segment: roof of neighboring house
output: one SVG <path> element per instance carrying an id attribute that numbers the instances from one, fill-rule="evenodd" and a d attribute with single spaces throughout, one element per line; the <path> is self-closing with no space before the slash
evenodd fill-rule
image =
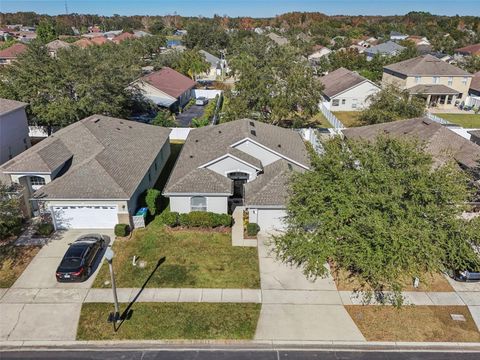
<path id="1" fill-rule="evenodd" d="M 365 49 L 365 53 L 374 55 L 377 54 L 393 54 L 397 52 L 401 51 L 405 49 L 406 48 L 392 41 L 387 41 L 387 42 Z"/>
<path id="2" fill-rule="evenodd" d="M 112 41 L 116 42 L 117 43 L 121 42 L 125 40 L 135 38 L 135 37 L 132 33 L 126 32 L 123 33 L 119 35 L 114 37 Z"/>
<path id="3" fill-rule="evenodd" d="M 27 50 L 27 45 L 19 43 L 16 43 L 9 47 L 0 51 L 0 58 L 15 58 L 19 55 L 23 53 Z"/>
<path id="4" fill-rule="evenodd" d="M 409 76 L 417 76 L 415 75 L 424 76 L 471 76 L 471 74 L 457 67 L 439 59 L 437 57 L 430 55 L 423 55 L 383 67 L 385 69 Z"/>
<path id="5" fill-rule="evenodd" d="M 290 178 L 294 171 L 300 172 L 304 172 L 304 169 L 288 162 L 282 159 L 266 166 L 265 166 L 263 174 L 259 176 L 254 180 L 246 184 L 245 185 L 245 206 L 282 206 L 286 204 L 288 193 L 288 185 Z"/>
<path id="6" fill-rule="evenodd" d="M 478 137 L 480 140 L 480 130 L 472 130 L 467 132 L 473 136 Z"/>
<path id="7" fill-rule="evenodd" d="M 460 92 L 442 84 L 434 84 L 430 85 L 420 84 L 415 86 L 408 89 L 408 91 L 412 94 L 419 94 L 444 95 L 452 95 L 459 94 Z"/>
<path id="8" fill-rule="evenodd" d="M 321 83 L 324 87 L 323 94 L 330 98 L 335 96 L 351 88 L 368 80 L 357 73 L 349 70 L 342 67 L 320 78 Z"/>
<path id="9" fill-rule="evenodd" d="M 82 48 L 87 48 L 89 46 L 93 45 L 94 43 L 90 40 L 86 38 L 81 38 L 83 39 L 78 40 L 73 43 L 73 45 L 78 46 Z"/>
<path id="10" fill-rule="evenodd" d="M 301 136 L 296 131 L 247 119 L 242 119 L 214 126 L 209 126 L 191 130 L 181 152 L 164 190 L 164 194 L 175 193 L 232 193 L 232 180 L 225 177 L 207 168 L 200 167 L 228 154 L 261 169 L 261 161 L 251 156 L 231 146 L 236 143 L 247 138 L 260 144 L 297 163 L 308 166 L 309 162 L 307 152 Z M 250 131 L 255 129 L 255 135 Z"/>
<path id="11" fill-rule="evenodd" d="M 70 47 L 70 44 L 64 41 L 60 40 L 56 39 L 58 40 L 54 40 L 46 44 L 47 49 L 51 51 L 56 51 L 63 48 L 67 48 Z"/>
<path id="12" fill-rule="evenodd" d="M 412 119 L 402 120 L 385 123 L 345 129 L 341 131 L 347 138 L 372 140 L 379 135 L 390 135 L 396 137 L 406 137 L 415 138 L 425 143 L 425 151 L 433 156 L 435 165 L 439 166 L 447 162 L 453 158 L 460 164 L 468 168 L 478 168 L 480 159 L 480 146 L 479 146 L 450 130 L 446 127 L 427 118 L 414 118 Z"/>
<path id="13" fill-rule="evenodd" d="M 216 67 L 217 65 L 221 60 L 221 59 L 211 54 L 206 51 L 202 50 L 200 50 L 199 53 L 201 54 L 205 57 L 206 61 L 210 63 L 212 65 L 210 66 Z"/>
<path id="14" fill-rule="evenodd" d="M 24 107 L 28 105 L 28 104 L 23 102 L 7 99 L 0 98 L 0 115 L 4 115 L 10 112 Z"/>
<path id="15" fill-rule="evenodd" d="M 108 117 L 100 115 L 93 115 L 59 130 L 49 137 L 5 163 L 1 167 L 4 172 L 51 172 L 60 168 L 62 174 L 33 194 L 37 198 L 60 199 L 128 199 L 132 196 L 147 173 L 162 147 L 168 141 L 170 129 L 148 125 L 132 121 Z M 148 150 L 144 147 L 148 143 Z"/>
<path id="16" fill-rule="evenodd" d="M 97 45 L 102 45 L 110 41 L 106 39 L 108 38 L 102 37 L 95 37 L 90 40 L 91 42 Z"/>
<path id="17" fill-rule="evenodd" d="M 145 31 L 139 30 L 135 30 L 134 32 L 134 36 L 138 38 L 144 37 L 147 36 L 151 36 L 153 35 Z"/>
<path id="18" fill-rule="evenodd" d="M 184 93 L 195 86 L 195 81 L 172 69 L 168 67 L 163 67 L 161 70 L 148 74 L 139 79 L 140 81 L 144 81 L 152 86 L 165 93 L 175 98 L 179 97 Z"/>
<path id="19" fill-rule="evenodd" d="M 475 73 L 474 72 L 470 87 L 472 90 L 480 92 L 480 71 L 479 71 Z"/>
<path id="20" fill-rule="evenodd" d="M 280 45 L 285 45 L 289 43 L 288 39 L 286 39 L 286 38 L 276 34 L 272 32 L 266 35 L 268 37 L 277 44 Z"/>
<path id="21" fill-rule="evenodd" d="M 406 36 L 404 37 L 409 36 L 396 31 L 391 31 L 390 34 L 390 36 Z"/>
<path id="22" fill-rule="evenodd" d="M 475 44 L 466 46 L 461 48 L 456 49 L 455 52 L 463 53 L 467 53 L 473 55 L 480 55 L 480 42 L 479 44 Z"/>

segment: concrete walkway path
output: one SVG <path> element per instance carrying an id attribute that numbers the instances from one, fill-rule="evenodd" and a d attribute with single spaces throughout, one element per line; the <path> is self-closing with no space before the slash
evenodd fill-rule
<path id="1" fill-rule="evenodd" d="M 245 239 L 244 236 L 243 213 L 246 207 L 241 206 L 237 206 L 234 210 L 232 215 L 234 222 L 232 229 L 232 246 L 236 246 L 257 247 L 257 239 Z"/>
<path id="2" fill-rule="evenodd" d="M 344 308 L 341 297 L 331 277 L 311 281 L 307 279 L 300 269 L 291 267 L 276 260 L 269 254 L 268 236 L 264 234 L 259 234 L 258 239 L 259 260 L 262 292 L 262 307 L 255 337 L 256 340 L 279 340 L 300 341 L 323 340 L 360 341 L 365 340 L 363 336 Z"/>

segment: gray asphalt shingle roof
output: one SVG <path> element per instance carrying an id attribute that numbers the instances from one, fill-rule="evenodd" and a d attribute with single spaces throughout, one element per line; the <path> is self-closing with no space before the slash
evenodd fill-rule
<path id="1" fill-rule="evenodd" d="M 360 84 L 368 80 L 357 73 L 342 67 L 320 78 L 320 80 L 324 88 L 322 93 L 330 98 L 331 98 L 351 88 L 356 85 Z"/>
<path id="2" fill-rule="evenodd" d="M 3 115 L 15 110 L 22 108 L 28 105 L 28 104 L 23 102 L 12 100 L 0 98 L 0 115 Z"/>
<path id="3" fill-rule="evenodd" d="M 392 55 L 400 52 L 404 50 L 406 48 L 392 41 L 387 41 L 387 42 L 371 47 L 365 50 L 365 53 L 370 55 L 381 54 Z"/>
<path id="4" fill-rule="evenodd" d="M 452 95 L 459 94 L 459 91 L 453 89 L 445 85 L 441 84 L 429 84 L 431 85 L 424 84 L 420 84 L 415 86 L 408 89 L 409 92 L 413 94 L 420 94 L 443 95 Z"/>
<path id="5" fill-rule="evenodd" d="M 170 129 L 99 115 L 93 115 L 66 127 L 2 165 L 3 172 L 50 172 L 67 163 L 61 170 L 63 174 L 41 188 L 34 195 L 35 197 L 53 199 L 128 199 L 132 196 L 152 165 L 159 152 L 169 137 Z"/>
<path id="6" fill-rule="evenodd" d="M 309 162 L 307 152 L 301 136 L 295 131 L 247 119 L 242 119 L 214 126 L 209 126 L 191 130 L 164 189 L 164 194 L 179 193 L 232 193 L 232 184 L 231 180 L 206 168 L 198 168 L 229 153 L 252 165 L 260 168 L 261 162 L 246 153 L 240 155 L 241 151 L 230 146 L 246 138 L 253 140 L 295 162 L 308 166 Z M 250 132 L 255 129 L 255 136 Z"/>

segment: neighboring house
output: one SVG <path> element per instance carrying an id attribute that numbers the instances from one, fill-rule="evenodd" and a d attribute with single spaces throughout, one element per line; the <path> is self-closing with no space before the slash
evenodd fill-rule
<path id="1" fill-rule="evenodd" d="M 94 44 L 90 39 L 86 38 L 83 38 L 78 40 L 74 42 L 73 41 L 73 45 L 77 46 L 84 49 L 90 46 L 94 45 Z"/>
<path id="2" fill-rule="evenodd" d="M 378 135 L 415 139 L 424 143 L 426 152 L 432 156 L 434 162 L 434 166 L 440 166 L 454 159 L 462 169 L 471 171 L 478 176 L 480 176 L 480 146 L 477 145 L 452 131 L 448 128 L 425 117 L 390 122 L 379 124 L 350 128 L 342 130 L 345 137 L 349 139 L 357 139 L 374 140 Z"/>
<path id="3" fill-rule="evenodd" d="M 50 212 L 55 229 L 112 229 L 118 222 L 132 225 L 131 216 L 135 214 L 140 196 L 155 184 L 170 154 L 169 129 L 100 115 L 94 115 L 63 128 L 4 164 L 0 169 L 6 175 L 10 176 L 12 182 L 21 184 L 28 190 L 31 209 L 34 213 Z"/>
<path id="4" fill-rule="evenodd" d="M 413 95 L 425 98 L 428 107 L 436 107 L 444 109 L 454 109 L 456 100 L 463 101 L 467 97 L 472 77 L 470 73 L 430 55 L 424 55 L 397 63 L 390 65 L 384 67 L 382 82 L 383 85 L 394 84 L 402 89 L 406 89 Z"/>
<path id="5" fill-rule="evenodd" d="M 27 46 L 23 44 L 19 43 L 16 43 L 9 47 L 0 51 L 0 66 L 2 65 L 6 65 L 10 64 L 17 59 L 18 56 L 23 53 L 27 51 Z"/>
<path id="6" fill-rule="evenodd" d="M 303 171 L 309 169 L 309 161 L 305 145 L 299 133 L 292 130 L 247 119 L 242 119 L 214 126 L 210 126 L 191 130 L 163 192 L 164 196 L 169 198 L 171 211 L 186 213 L 193 211 L 208 211 L 216 213 L 231 213 L 235 206 L 244 205 L 248 211 L 250 222 L 258 223 L 262 231 L 282 229 L 287 197 L 287 182 L 290 174 L 294 171 Z"/>
<path id="7" fill-rule="evenodd" d="M 175 31 L 174 35 L 177 36 L 183 36 L 187 35 L 187 30 L 181 29 L 179 29 Z"/>
<path id="8" fill-rule="evenodd" d="M 136 38 L 141 38 L 145 37 L 152 36 L 152 34 L 141 30 L 135 30 L 133 34 Z"/>
<path id="9" fill-rule="evenodd" d="M 472 80 L 470 85 L 469 92 L 468 92 L 470 96 L 480 97 L 480 71 L 479 71 L 475 73 L 474 72 Z"/>
<path id="10" fill-rule="evenodd" d="M 102 45 L 107 43 L 110 41 L 107 38 L 103 37 L 95 37 L 90 40 L 92 44 L 98 45 Z"/>
<path id="11" fill-rule="evenodd" d="M 390 34 L 390 40 L 395 41 L 400 41 L 404 40 L 408 38 L 408 35 L 403 34 L 399 32 L 393 31 Z"/>
<path id="12" fill-rule="evenodd" d="M 122 35 L 123 30 L 115 30 L 111 31 L 105 32 L 104 31 L 103 36 L 106 38 L 110 40 L 111 40 L 120 35 L 121 33 Z"/>
<path id="13" fill-rule="evenodd" d="M 29 131 L 25 108 L 28 104 L 22 102 L 0 98 L 0 165 L 11 159 L 30 147 Z"/>
<path id="14" fill-rule="evenodd" d="M 428 38 L 420 36 L 414 35 L 409 35 L 406 40 L 413 42 L 417 47 L 420 46 L 429 46 L 431 45 L 428 39 Z"/>
<path id="15" fill-rule="evenodd" d="M 360 54 L 364 53 L 366 49 L 365 47 L 359 45 L 353 44 L 354 45 L 350 45 L 348 49 L 351 50 L 357 51 Z"/>
<path id="16" fill-rule="evenodd" d="M 330 111 L 354 111 L 361 110 L 368 107 L 369 97 L 380 90 L 378 86 L 369 80 L 361 76 L 357 73 L 344 68 L 340 68 L 320 78 L 323 88 L 322 94 L 323 96 L 323 103 Z"/>
<path id="17" fill-rule="evenodd" d="M 406 48 L 392 41 L 387 41 L 387 42 L 374 46 L 371 47 L 366 49 L 364 53 L 366 54 L 367 60 L 371 60 L 375 55 L 388 56 L 393 56 L 397 55 L 403 51 Z"/>
<path id="18" fill-rule="evenodd" d="M 312 53 L 308 56 L 308 60 L 311 62 L 316 62 L 325 56 L 328 56 L 332 51 L 326 47 L 325 47 L 321 45 L 315 45 L 313 49 L 313 53 Z"/>
<path id="19" fill-rule="evenodd" d="M 278 45 L 281 46 L 286 45 L 289 43 L 288 39 L 279 35 L 275 33 L 272 32 L 266 35 L 269 38 Z"/>
<path id="20" fill-rule="evenodd" d="M 168 67 L 161 68 L 161 70 L 147 74 L 134 82 L 134 84 L 140 88 L 144 96 L 159 106 L 173 108 L 180 108 L 187 104 L 193 96 L 193 91 L 191 90 L 195 87 L 196 82 L 180 73 Z"/>
<path id="21" fill-rule="evenodd" d="M 364 48 L 368 48 L 370 47 L 378 44 L 378 39 L 374 37 L 371 37 L 365 36 L 360 39 L 358 39 L 354 40 L 354 44 L 352 45 L 357 45 L 362 47 Z"/>
<path id="22" fill-rule="evenodd" d="M 114 37 L 112 41 L 117 44 L 118 44 L 128 39 L 135 39 L 135 37 L 132 33 L 126 32 L 124 32 L 119 35 Z"/>
<path id="23" fill-rule="evenodd" d="M 70 44 L 61 40 L 57 40 L 54 40 L 46 44 L 46 47 L 50 55 L 51 56 L 55 58 L 57 54 L 58 50 L 68 48 L 70 47 Z"/>
<path id="24" fill-rule="evenodd" d="M 471 130 L 473 131 L 469 131 L 469 133 L 471 136 L 470 141 L 471 141 L 480 146 L 480 130 Z"/>
<path id="25" fill-rule="evenodd" d="M 470 45 L 465 47 L 459 48 L 455 50 L 455 55 L 462 56 L 480 56 L 480 44 L 473 44 L 475 45 Z"/>
<path id="26" fill-rule="evenodd" d="M 216 80 L 218 77 L 223 75 L 226 71 L 227 66 L 225 60 L 219 58 L 203 50 L 198 51 L 205 59 L 210 65 L 209 71 L 205 74 L 199 76 L 199 79 L 210 80 Z"/>

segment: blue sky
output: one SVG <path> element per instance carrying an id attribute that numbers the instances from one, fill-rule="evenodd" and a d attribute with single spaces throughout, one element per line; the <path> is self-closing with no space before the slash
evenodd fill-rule
<path id="1" fill-rule="evenodd" d="M 236 16 L 266 17 L 292 11 L 319 11 L 331 15 L 335 14 L 356 15 L 383 15 L 404 14 L 410 11 L 425 11 L 441 15 L 475 15 L 480 16 L 480 0 L 464 0 L 460 1 L 442 0 L 300 0 L 180 0 L 67 0 L 69 12 L 109 15 L 115 14 L 126 15 L 161 15 L 177 13 L 180 15 L 193 16 L 201 15 L 210 17 L 214 14 Z M 39 13 L 60 14 L 65 12 L 65 0 L 0 0 L 0 12 L 33 11 Z"/>

